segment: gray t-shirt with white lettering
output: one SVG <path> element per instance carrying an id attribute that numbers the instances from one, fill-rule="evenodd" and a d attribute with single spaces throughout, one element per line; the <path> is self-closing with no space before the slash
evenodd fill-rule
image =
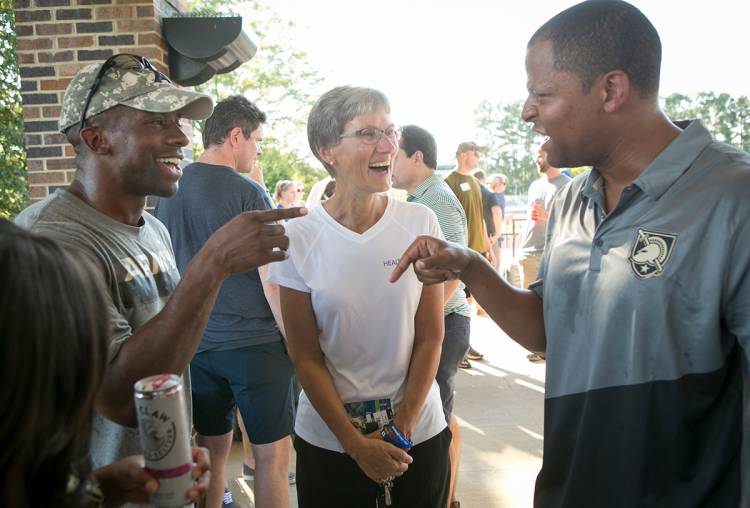
<path id="1" fill-rule="evenodd" d="M 110 362 L 116 358 L 124 342 L 145 323 L 160 311 L 180 279 L 174 258 L 168 233 L 162 224 L 145 211 L 138 227 L 134 227 L 121 223 L 99 212 L 68 191 L 61 189 L 42 201 L 25 209 L 16 219 L 17 225 L 54 238 L 64 244 L 81 250 L 90 257 L 100 271 L 108 291 L 108 303 L 112 329 L 108 356 Z M 91 453 L 94 467 L 100 467 L 132 454 L 141 453 L 138 429 L 121 426 L 97 414 L 94 419 L 92 432 Z M 185 373 L 186 393 L 190 393 L 189 376 Z"/>

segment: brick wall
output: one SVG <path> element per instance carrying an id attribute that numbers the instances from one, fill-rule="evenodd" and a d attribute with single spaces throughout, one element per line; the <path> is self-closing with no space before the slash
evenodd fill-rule
<path id="1" fill-rule="evenodd" d="M 66 87 L 77 71 L 88 64 L 105 59 L 113 54 L 125 52 L 146 56 L 162 71 L 167 72 L 167 46 L 161 35 L 160 18 L 185 11 L 184 0 L 24 0 L 14 0 L 18 52 L 21 82 L 30 199 L 32 203 L 46 196 L 57 187 L 65 186 L 72 181 L 75 167 L 72 148 L 58 131 L 59 112 Z"/>

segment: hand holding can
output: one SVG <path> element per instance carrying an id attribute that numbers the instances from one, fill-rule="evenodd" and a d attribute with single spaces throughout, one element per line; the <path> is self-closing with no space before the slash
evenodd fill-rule
<path id="1" fill-rule="evenodd" d="M 149 499 L 153 505 L 161 507 L 183 507 L 191 502 L 187 496 L 194 483 L 192 476 L 193 458 L 190 443 L 190 431 L 184 389 L 180 376 L 173 374 L 161 374 L 142 379 L 135 384 L 135 401 L 141 444 L 145 459 L 146 471 L 159 481 L 159 488 Z"/>
<path id="2" fill-rule="evenodd" d="M 531 213 L 531 220 L 536 221 L 545 221 L 548 215 L 545 207 L 544 200 L 538 199 L 533 202 Z"/>

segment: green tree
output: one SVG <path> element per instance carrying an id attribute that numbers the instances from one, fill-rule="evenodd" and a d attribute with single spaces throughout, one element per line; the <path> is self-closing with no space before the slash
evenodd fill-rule
<path id="1" fill-rule="evenodd" d="M 308 62 L 306 52 L 296 49 L 292 39 L 294 26 L 292 22 L 282 20 L 271 8 L 256 0 L 222 2 L 218 0 L 196 0 L 191 6 L 191 11 L 211 13 L 221 12 L 242 15 L 245 22 L 257 37 L 258 52 L 252 59 L 231 73 L 214 76 L 211 80 L 195 88 L 219 100 L 234 94 L 241 94 L 259 105 L 267 113 L 269 121 L 264 133 L 263 152 L 259 159 L 268 188 L 272 191 L 277 181 L 285 179 L 301 181 L 307 189 L 326 175 L 325 170 L 314 167 L 306 142 L 305 129 L 307 114 L 318 95 L 321 78 Z M 196 126 L 196 134 L 200 134 L 200 126 Z"/>
<path id="2" fill-rule="evenodd" d="M 12 218 L 24 208 L 28 201 L 28 188 L 26 176 L 25 151 L 19 69 L 15 48 L 16 42 L 14 16 L 11 0 L 0 0 L 0 80 L 2 84 L 0 91 L 0 217 Z"/>
<path id="3" fill-rule="evenodd" d="M 700 92 L 694 98 L 680 93 L 675 93 L 663 99 L 664 111 L 672 120 L 700 119 L 717 140 L 737 146 L 746 152 L 750 152 L 750 102 L 746 96 L 735 98 L 726 93 Z"/>
<path id="4" fill-rule="evenodd" d="M 525 194 L 530 183 L 539 176 L 538 169 L 535 162 L 537 149 L 540 143 L 541 139 L 520 116 L 524 101 L 520 100 L 515 102 L 494 104 L 488 101 L 481 102 L 475 111 L 475 122 L 480 131 L 480 138 L 483 144 L 489 148 L 483 159 L 482 167 L 488 174 L 499 172 L 506 174 L 508 178 L 506 194 Z"/>

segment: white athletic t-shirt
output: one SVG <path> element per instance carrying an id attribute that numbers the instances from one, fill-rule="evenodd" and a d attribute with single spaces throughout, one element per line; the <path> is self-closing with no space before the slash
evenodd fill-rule
<path id="1" fill-rule="evenodd" d="M 435 213 L 421 204 L 401 202 L 389 197 L 385 212 L 378 222 L 362 234 L 351 231 L 334 220 L 322 206 L 312 209 L 307 216 L 289 221 L 285 225 L 290 241 L 289 258 L 283 262 L 270 264 L 268 280 L 278 285 L 309 293 L 319 329 L 319 342 L 338 394 L 344 403 L 390 398 L 396 410 L 402 399 L 414 341 L 414 318 L 421 298 L 422 286 L 411 268 L 393 285 L 388 279 L 400 256 L 416 237 L 423 234 L 442 237 Z M 302 391 L 295 426 L 296 435 L 317 447 L 342 452 L 341 445 Z M 415 444 L 427 441 L 447 427 L 437 385 L 434 379 L 411 437 Z"/>

